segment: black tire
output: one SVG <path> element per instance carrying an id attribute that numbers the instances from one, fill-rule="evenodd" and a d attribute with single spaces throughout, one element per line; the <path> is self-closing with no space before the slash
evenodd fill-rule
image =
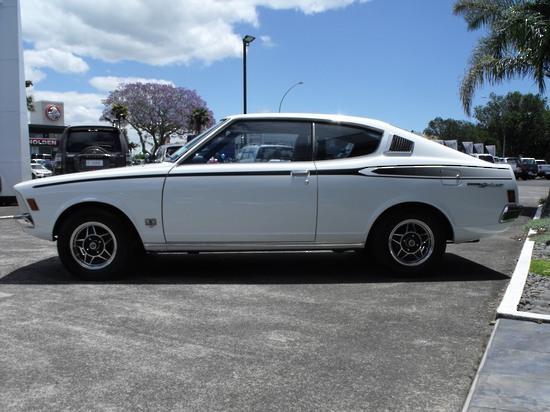
<path id="1" fill-rule="evenodd" d="M 124 221 L 107 210 L 97 209 L 82 209 L 70 216 L 62 223 L 58 233 L 57 246 L 59 257 L 66 268 L 73 274 L 79 278 L 92 281 L 107 280 L 118 278 L 131 268 L 132 257 L 139 249 L 140 242 Z"/>
<path id="2" fill-rule="evenodd" d="M 388 268 L 395 274 L 407 275 L 428 274 L 439 264 L 445 252 L 447 239 L 444 221 L 434 213 L 417 208 L 398 209 L 387 214 L 377 221 L 369 237 L 367 247 L 371 253 L 380 264 Z"/>

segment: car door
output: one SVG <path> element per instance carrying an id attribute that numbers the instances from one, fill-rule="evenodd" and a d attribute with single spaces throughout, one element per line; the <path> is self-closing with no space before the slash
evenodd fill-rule
<path id="1" fill-rule="evenodd" d="M 375 166 L 373 155 L 379 147 L 383 132 L 362 126 L 345 124 L 316 122 L 314 126 L 315 136 L 315 164 L 318 176 L 318 217 L 316 241 L 320 243 L 359 243 L 364 242 L 365 228 L 367 221 L 377 207 L 383 200 L 388 188 L 386 183 L 379 179 L 369 179 L 358 172 L 370 165 Z"/>
<path id="2" fill-rule="evenodd" d="M 178 243 L 206 243 L 311 242 L 315 240 L 317 205 L 317 180 L 312 159 L 312 127 L 310 121 L 272 120 L 235 120 L 188 155 L 184 161 L 173 168 L 166 179 L 163 198 L 163 221 L 166 241 Z"/>

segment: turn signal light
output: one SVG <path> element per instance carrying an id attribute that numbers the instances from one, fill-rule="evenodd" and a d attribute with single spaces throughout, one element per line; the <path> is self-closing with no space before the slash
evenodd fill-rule
<path id="1" fill-rule="evenodd" d="M 31 198 L 27 198 L 29 199 L 26 199 L 29 206 L 32 211 L 38 211 L 39 209 L 37 204 L 35 200 L 36 199 Z"/>
<path id="2" fill-rule="evenodd" d="M 507 192 L 508 202 L 511 203 L 516 203 L 516 197 L 515 190 L 508 190 Z"/>

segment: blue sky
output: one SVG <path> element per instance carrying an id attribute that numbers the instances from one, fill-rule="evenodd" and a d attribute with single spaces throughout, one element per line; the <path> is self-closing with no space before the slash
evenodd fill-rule
<path id="1" fill-rule="evenodd" d="M 32 9 L 38 0 L 23 0 L 22 16 L 29 69 L 40 70 L 33 92 L 39 98 L 64 98 L 69 122 L 75 123 L 88 122 L 98 113 L 98 100 L 108 91 L 99 89 L 91 79 L 111 76 L 123 78 L 135 77 L 168 81 L 197 91 L 206 101 L 217 119 L 242 111 L 242 63 L 238 40 L 244 33 L 258 37 L 248 50 L 248 112 L 276 111 L 284 91 L 299 80 L 305 82 L 287 94 L 282 111 L 295 112 L 338 113 L 376 118 L 410 130 L 422 131 L 430 120 L 437 116 L 468 120 L 459 103 L 458 88 L 472 49 L 482 32 L 467 32 L 464 20 L 452 14 L 452 0 L 374 0 L 349 4 L 353 0 L 342 0 L 339 8 L 331 8 L 338 0 L 326 0 L 326 10 L 314 13 L 281 6 L 277 10 L 271 7 L 277 0 L 251 0 L 254 17 L 233 18 L 220 11 L 216 23 L 225 18 L 231 34 L 212 35 L 201 51 L 187 43 L 194 39 L 184 38 L 159 53 L 142 51 L 132 43 L 132 52 L 126 55 L 124 41 L 119 41 L 109 56 L 105 50 L 110 47 L 93 29 L 93 19 L 88 19 L 88 30 L 92 39 L 82 37 L 86 47 L 62 37 L 47 41 L 48 31 L 34 31 L 28 27 L 40 21 Z M 476 93 L 475 104 L 483 104 L 489 93 L 505 94 L 510 91 L 538 92 L 532 80 L 517 79 L 495 87 L 487 86 Z M 162 16 L 155 16 L 160 23 L 150 37 L 149 48 L 165 47 L 166 36 L 184 29 L 162 25 Z M 59 44 L 59 51 L 71 54 L 67 63 L 44 63 L 44 58 L 51 57 L 52 44 Z M 191 50 L 177 61 L 166 63 L 157 59 L 170 59 L 181 44 Z M 228 42 L 227 47 L 205 58 L 200 55 L 211 46 L 213 51 L 218 43 Z M 129 40 L 137 33 L 125 26 L 120 29 Z M 92 13 L 74 7 L 70 11 L 78 17 L 80 13 Z M 103 43 L 94 44 L 93 36 L 98 36 Z M 208 31 L 208 16 L 201 27 Z M 71 113 L 71 103 L 80 108 Z M 136 25 L 147 23 L 136 17 Z M 300 1 L 284 0 L 299 6 Z M 188 4 L 194 0 L 180 0 Z"/>

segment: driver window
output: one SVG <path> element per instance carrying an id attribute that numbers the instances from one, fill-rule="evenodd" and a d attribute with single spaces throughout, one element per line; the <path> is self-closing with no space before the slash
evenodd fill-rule
<path id="1" fill-rule="evenodd" d="M 312 161 L 311 128 L 310 122 L 294 121 L 260 120 L 249 120 L 247 121 L 238 121 L 230 125 L 215 136 L 186 161 L 186 163 L 212 164 L 223 163 L 285 162 L 300 161 Z"/>

